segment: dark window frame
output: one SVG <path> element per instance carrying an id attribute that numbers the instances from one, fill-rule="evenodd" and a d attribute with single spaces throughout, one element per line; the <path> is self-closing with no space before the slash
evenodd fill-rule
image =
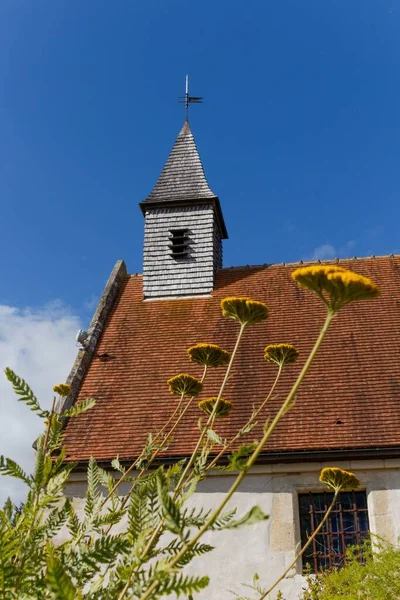
<path id="1" fill-rule="evenodd" d="M 360 547 L 369 536 L 369 522 L 366 491 L 352 491 L 340 493 L 334 507 L 322 529 L 303 554 L 303 572 L 307 570 L 309 564 L 312 572 L 316 573 L 326 568 L 339 567 L 343 566 L 346 550 L 351 546 Z M 307 493 L 299 493 L 299 507 L 301 546 L 303 547 L 324 516 L 333 498 L 333 493 L 325 492 Z"/>
<path id="2" fill-rule="evenodd" d="M 187 258 L 189 253 L 190 248 L 189 244 L 190 240 L 188 235 L 189 233 L 189 229 L 174 229 L 169 231 L 170 237 L 170 243 L 169 245 L 171 256 L 176 259 L 179 258 Z"/>

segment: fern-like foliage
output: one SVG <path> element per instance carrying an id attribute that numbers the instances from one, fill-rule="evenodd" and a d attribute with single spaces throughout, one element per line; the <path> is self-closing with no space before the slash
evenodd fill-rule
<path id="1" fill-rule="evenodd" d="M 14 371 L 7 367 L 5 370 L 6 378 L 12 383 L 13 389 L 15 393 L 18 397 L 18 401 L 23 402 L 29 407 L 31 411 L 36 412 L 39 417 L 45 419 L 49 417 L 49 411 L 42 409 L 39 403 L 37 398 L 25 380 L 16 375 Z"/>
<path id="2" fill-rule="evenodd" d="M 235 521 L 235 509 L 230 509 L 211 521 L 212 510 L 189 505 L 187 501 L 196 492 L 197 486 L 207 474 L 207 465 L 212 444 L 226 444 L 214 431 L 208 430 L 207 441 L 195 458 L 193 468 L 184 476 L 185 484 L 180 483 L 185 462 L 181 461 L 168 466 L 149 469 L 154 451 L 164 448 L 151 434 L 136 466 L 142 469 L 126 476 L 126 471 L 117 458 L 112 463 L 113 471 L 105 470 L 91 456 L 87 470 L 87 491 L 79 509 L 64 492 L 76 465 L 67 461 L 66 451 L 62 446 L 63 418 L 73 418 L 94 406 L 94 400 L 89 399 L 60 414 L 43 411 L 29 386 L 11 370 L 7 370 L 7 376 L 12 383 L 19 399 L 40 416 L 47 418 L 46 431 L 36 441 L 35 467 L 32 474 L 28 474 L 12 459 L 0 456 L 0 474 L 15 477 L 29 486 L 25 502 L 17 507 L 8 499 L 0 512 L 0 600 L 116 600 L 124 590 L 124 600 L 139 600 L 151 587 L 151 598 L 180 597 L 191 599 L 209 584 L 208 577 L 188 574 L 185 569 L 194 559 L 212 552 L 214 546 L 199 539 L 192 542 L 193 531 L 205 528 L 217 532 L 224 529 L 235 528 L 264 520 L 266 516 L 257 506 Z M 242 448 L 231 458 L 231 466 L 237 468 L 247 459 L 250 447 Z M 130 487 L 125 496 L 116 485 L 115 471 L 119 472 Z"/>
<path id="3" fill-rule="evenodd" d="M 183 537 L 183 523 L 181 514 L 178 506 L 170 494 L 167 485 L 167 479 L 162 470 L 159 470 L 157 477 L 158 498 L 162 509 L 162 515 L 165 523 L 168 530 L 179 535 L 181 537 Z"/>
<path id="4" fill-rule="evenodd" d="M 59 416 L 61 418 L 68 418 L 75 417 L 82 414 L 90 409 L 96 404 L 96 400 L 93 398 L 85 399 L 78 403 L 73 405 L 72 407 L 67 410 L 63 411 Z"/>
<path id="5" fill-rule="evenodd" d="M 165 579 L 159 586 L 153 598 L 158 598 L 165 595 L 175 594 L 178 598 L 182 595 L 186 595 L 196 593 L 207 587 L 209 583 L 209 576 L 198 577 L 180 574 L 176 574 L 171 577 Z"/>
<path id="6" fill-rule="evenodd" d="M 121 555 L 125 555 L 129 549 L 129 541 L 120 536 L 107 535 L 96 538 L 91 544 L 86 546 L 86 550 L 81 554 L 81 560 L 98 571 L 99 564 L 106 564 L 110 566 L 114 565 L 115 562 L 120 559 Z"/>
<path id="7" fill-rule="evenodd" d="M 53 600 L 77 600 L 81 595 L 76 588 L 67 572 L 55 553 L 51 551 L 47 561 L 47 580 L 49 591 L 51 592 Z"/>
<path id="8" fill-rule="evenodd" d="M 5 458 L 2 454 L 0 457 L 0 473 L 3 475 L 7 475 L 19 479 L 25 483 L 29 486 L 31 485 L 32 481 L 31 477 L 26 474 L 22 468 L 16 462 L 9 458 Z"/>
<path id="9" fill-rule="evenodd" d="M 224 469 L 231 471 L 242 470 L 246 468 L 248 458 L 253 452 L 257 446 L 256 442 L 249 444 L 244 444 L 237 450 L 233 452 L 228 458 L 228 466 Z"/>
<path id="10" fill-rule="evenodd" d="M 241 527 L 245 525 L 252 525 L 268 519 L 270 517 L 264 513 L 259 506 L 254 506 L 244 515 L 240 518 L 236 520 L 230 520 L 223 525 L 218 528 L 221 529 L 235 529 Z"/>

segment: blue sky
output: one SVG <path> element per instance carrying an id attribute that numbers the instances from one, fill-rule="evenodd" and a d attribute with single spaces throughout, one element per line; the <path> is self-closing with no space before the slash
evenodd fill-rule
<path id="1" fill-rule="evenodd" d="M 138 204 L 151 191 L 184 120 L 183 108 L 176 99 L 184 93 L 184 74 L 189 73 L 192 93 L 204 96 L 204 105 L 191 107 L 191 125 L 211 188 L 220 196 L 230 238 L 225 244 L 225 266 L 299 260 L 303 258 L 396 253 L 400 251 L 399 229 L 400 55 L 400 4 L 395 0 L 319 0 L 217 1 L 149 0 L 145 2 L 88 0 L 82 1 L 1 0 L 0 7 L 0 69 L 2 81 L 0 104 L 0 174 L 1 222 L 0 304 L 16 307 L 40 307 L 57 299 L 87 323 L 115 260 L 124 257 L 130 272 L 141 272 L 143 220 Z"/>

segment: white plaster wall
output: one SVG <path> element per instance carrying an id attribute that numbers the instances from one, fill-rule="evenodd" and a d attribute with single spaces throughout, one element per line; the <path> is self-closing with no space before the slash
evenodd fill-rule
<path id="1" fill-rule="evenodd" d="M 298 493 L 325 489 L 318 481 L 320 470 L 326 466 L 338 466 L 354 472 L 361 481 L 362 487 L 367 493 L 370 530 L 394 544 L 400 536 L 400 459 L 334 462 L 335 464 L 310 463 L 287 465 L 258 466 L 248 475 L 228 505 L 237 507 L 239 517 L 257 503 L 270 516 L 269 520 L 259 524 L 232 531 L 210 532 L 204 536 L 203 541 L 216 546 L 213 552 L 200 558 L 195 559 L 188 568 L 188 572 L 210 575 L 211 585 L 195 598 L 202 600 L 227 600 L 235 598 L 229 590 L 252 597 L 251 591 L 241 586 L 242 583 L 251 583 L 254 573 L 258 573 L 262 584 L 269 586 L 287 568 L 294 558 L 300 543 L 300 532 L 298 508 Z M 197 493 L 190 499 L 191 503 L 206 508 L 216 507 L 224 496 L 233 480 L 233 475 L 216 473 L 200 484 Z M 304 579 L 301 574 L 302 566 L 300 560 L 295 571 L 279 586 L 286 600 L 297 600 L 301 595 Z M 67 491 L 73 498 L 77 508 L 81 505 L 85 490 L 85 483 L 81 475 L 72 475 Z"/>

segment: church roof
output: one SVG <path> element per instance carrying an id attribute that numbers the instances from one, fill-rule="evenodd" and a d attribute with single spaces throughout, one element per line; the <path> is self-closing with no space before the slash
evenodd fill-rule
<path id="1" fill-rule="evenodd" d="M 136 457 L 144 445 L 148 431 L 157 432 L 176 406 L 177 398 L 169 393 L 165 380 L 183 371 L 200 377 L 201 367 L 189 362 L 186 349 L 197 342 L 213 342 L 231 351 L 238 332 L 238 324 L 221 316 L 220 300 L 228 296 L 247 296 L 268 304 L 270 311 L 267 322 L 247 327 L 224 396 L 234 404 L 229 417 L 217 421 L 217 433 L 229 439 L 245 422 L 253 408 L 265 398 L 276 375 L 275 367 L 264 360 L 263 349 L 268 343 L 291 342 L 300 350 L 300 357 L 296 364 L 286 368 L 269 407 L 271 414 L 275 413 L 298 373 L 319 332 L 325 313 L 322 303 L 311 293 L 298 287 L 289 276 L 297 265 L 266 265 L 218 270 L 215 289 L 211 297 L 164 300 L 143 301 L 141 275 L 124 275 L 119 290 L 80 388 L 77 401 L 92 396 L 98 400 L 94 408 L 66 424 L 65 437 L 68 460 L 87 461 L 91 455 L 106 462 L 118 455 L 121 460 Z M 382 294 L 377 300 L 356 302 L 345 307 L 335 318 L 325 341 L 297 395 L 294 407 L 284 418 L 265 449 L 264 459 L 285 461 L 294 456 L 299 460 L 335 452 L 342 456 L 372 456 L 379 449 L 379 456 L 400 454 L 400 256 L 341 260 L 340 264 L 370 278 L 380 286 Z M 201 414 L 195 402 L 187 414 L 166 454 L 177 459 L 190 453 L 198 436 L 197 422 Z M 224 368 L 210 369 L 201 398 L 215 396 L 222 379 Z M 249 434 L 250 442 L 261 434 L 261 426 Z"/>
<path id="2" fill-rule="evenodd" d="M 208 184 L 194 138 L 189 126 L 188 122 L 185 122 L 177 138 L 165 165 L 154 188 L 143 203 L 162 202 L 167 202 L 179 200 L 199 200 L 216 198 L 216 196 L 211 190 Z"/>

